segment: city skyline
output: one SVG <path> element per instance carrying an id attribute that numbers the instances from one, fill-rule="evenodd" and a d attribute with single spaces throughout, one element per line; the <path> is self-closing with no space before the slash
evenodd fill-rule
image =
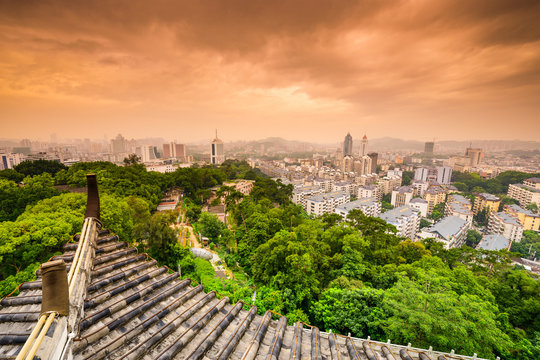
<path id="1" fill-rule="evenodd" d="M 317 143 L 333 143 L 348 130 L 358 138 L 367 133 L 369 138 L 394 137 L 417 141 L 478 139 L 537 140 L 540 132 L 540 80 L 540 27 L 537 22 L 540 4 L 536 2 L 477 1 L 460 3 L 451 1 L 381 2 L 317 2 L 255 3 L 247 1 L 191 3 L 181 2 L 104 4 L 45 1 L 38 3 L 1 3 L 0 8 L 0 115 L 2 119 L 1 138 L 37 138 L 46 141 L 52 131 L 60 138 L 102 138 L 105 132 L 112 138 L 119 132 L 130 138 L 152 137 L 175 133 L 181 142 L 203 141 L 217 126 L 224 141 L 253 140 L 273 136 Z"/>

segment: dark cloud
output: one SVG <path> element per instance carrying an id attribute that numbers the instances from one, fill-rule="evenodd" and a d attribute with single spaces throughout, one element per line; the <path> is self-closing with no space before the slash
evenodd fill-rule
<path id="1" fill-rule="evenodd" d="M 158 108 L 160 116 L 168 118 L 200 112 L 200 117 L 266 117 L 265 111 L 278 113 L 286 119 L 314 117 L 324 123 L 336 116 L 348 121 L 378 117 L 390 122 L 405 120 L 425 125 L 427 119 L 440 115 L 462 117 L 465 124 L 469 113 L 494 114 L 500 122 L 512 109 L 523 115 L 522 123 L 533 124 L 538 117 L 540 86 L 540 2 L 492 0 L 383 1 L 377 0 L 349 1 L 304 0 L 298 1 L 215 0 L 201 1 L 18 1 L 0 2 L 0 95 L 33 98 L 108 104 L 111 118 L 137 106 L 136 116 Z M 15 101 L 10 114 L 18 114 Z"/>

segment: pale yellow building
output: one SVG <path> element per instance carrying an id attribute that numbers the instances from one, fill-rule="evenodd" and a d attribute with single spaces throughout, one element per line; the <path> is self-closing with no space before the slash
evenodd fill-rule
<path id="1" fill-rule="evenodd" d="M 487 193 L 481 193 L 476 195 L 473 208 L 473 214 L 477 214 L 485 208 L 487 208 L 489 213 L 493 212 L 497 212 L 500 204 L 500 198 L 491 194 Z"/>
<path id="2" fill-rule="evenodd" d="M 445 191 L 440 187 L 438 186 L 432 186 L 425 191 L 424 194 L 423 198 L 428 202 L 428 214 L 431 214 L 434 208 L 437 204 L 442 203 L 445 201 L 446 195 Z"/>
<path id="3" fill-rule="evenodd" d="M 514 204 L 510 205 L 504 205 L 504 212 L 512 216 L 518 220 L 522 225 L 524 230 L 530 230 L 539 231 L 540 227 L 540 215 L 536 214 L 529 210 L 524 209 L 517 205 Z"/>

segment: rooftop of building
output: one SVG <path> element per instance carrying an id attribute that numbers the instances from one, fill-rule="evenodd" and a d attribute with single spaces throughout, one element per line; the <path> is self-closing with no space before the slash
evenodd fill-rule
<path id="1" fill-rule="evenodd" d="M 444 193 L 444 191 L 441 187 L 437 186 L 431 186 L 431 187 L 427 189 L 424 193 L 425 194 L 437 195 L 443 193 Z"/>
<path id="2" fill-rule="evenodd" d="M 511 224 L 512 225 L 521 227 L 522 226 L 518 219 L 506 213 L 502 212 L 498 212 L 496 213 L 492 213 L 492 216 L 494 216 L 501 220 L 502 221 L 507 224 Z"/>
<path id="3" fill-rule="evenodd" d="M 524 214 L 527 216 L 534 217 L 539 217 L 540 219 L 540 215 L 533 212 L 531 210 L 525 209 L 516 204 L 508 204 L 510 205 L 505 205 L 505 208 L 507 208 L 515 212 L 519 213 Z"/>
<path id="4" fill-rule="evenodd" d="M 403 207 L 398 207 L 381 214 L 378 217 L 386 221 L 391 223 L 395 223 L 399 221 L 399 219 L 407 217 L 415 216 L 419 216 L 419 210 L 413 207 L 407 206 L 401 206 Z"/>
<path id="5" fill-rule="evenodd" d="M 527 179 L 525 181 L 537 184 L 538 183 L 540 183 L 540 178 L 538 177 L 535 177 Z"/>
<path id="6" fill-rule="evenodd" d="M 510 240 L 503 236 L 499 234 L 490 234 L 483 237 L 483 238 L 479 243 L 476 248 L 479 249 L 490 250 L 495 251 L 509 248 Z"/>
<path id="7" fill-rule="evenodd" d="M 340 191 L 335 191 L 337 192 L 332 192 L 320 194 L 318 194 L 314 196 L 308 198 L 309 201 L 316 202 L 322 202 L 333 199 L 336 199 L 344 197 L 350 196 L 348 192 Z"/>
<path id="8" fill-rule="evenodd" d="M 401 194 L 410 193 L 414 192 L 414 187 L 410 186 L 400 186 L 400 187 L 394 190 L 392 190 Z"/>
<path id="9" fill-rule="evenodd" d="M 341 205 L 336 208 L 347 212 L 352 210 L 355 209 L 359 209 L 362 207 L 368 206 L 373 206 L 379 204 L 379 203 L 375 198 L 371 197 L 366 197 L 368 198 L 363 198 L 350 202 Z"/>
<path id="10" fill-rule="evenodd" d="M 486 193 L 479 193 L 477 196 L 481 197 L 486 200 L 489 201 L 500 201 L 500 198 L 492 194 Z"/>
<path id="11" fill-rule="evenodd" d="M 462 213 L 463 214 L 472 215 L 472 211 L 469 208 L 469 207 L 462 203 L 458 202 L 449 202 L 451 203 L 447 203 L 446 206 L 450 210 L 454 212 Z"/>
<path id="12" fill-rule="evenodd" d="M 361 186 L 360 189 L 370 190 L 374 190 L 377 189 L 377 186 L 373 185 L 363 185 L 365 186 Z"/>
<path id="13" fill-rule="evenodd" d="M 454 216 L 447 216 L 442 219 L 434 225 L 430 227 L 427 231 L 433 233 L 437 233 L 443 238 L 447 240 L 459 233 L 462 229 L 467 223 L 467 221 L 461 218 Z"/>
<path id="14" fill-rule="evenodd" d="M 303 185 L 293 190 L 293 193 L 299 193 L 308 192 L 316 190 L 321 190 L 321 188 L 319 186 L 315 185 Z"/>
<path id="15" fill-rule="evenodd" d="M 413 204 L 415 203 L 428 204 L 428 201 L 424 199 L 420 198 L 414 198 L 410 200 L 409 203 L 413 203 Z"/>
<path id="16" fill-rule="evenodd" d="M 457 194 L 452 194 L 448 196 L 452 197 L 451 198 L 451 202 L 458 203 L 462 204 L 471 205 L 471 201 L 467 198 L 465 196 Z"/>
<path id="17" fill-rule="evenodd" d="M 512 184 L 512 185 L 523 189 L 531 192 L 540 193 L 540 189 L 538 189 L 522 184 Z"/>

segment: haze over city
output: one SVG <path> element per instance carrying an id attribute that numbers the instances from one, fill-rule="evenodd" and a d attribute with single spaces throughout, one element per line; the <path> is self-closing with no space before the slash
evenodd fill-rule
<path id="1" fill-rule="evenodd" d="M 506 139 L 537 140 L 540 132 L 540 26 L 538 22 L 540 3 L 536 1 L 410 1 L 392 2 L 370 1 L 340 1 L 329 4 L 325 1 L 261 2 L 256 1 L 84 2 L 41 1 L 37 2 L 1 2 L 0 11 L 0 115 L 2 121 L 1 138 L 48 139 L 52 132 L 60 138 L 101 138 L 121 133 L 130 138 L 161 137 L 187 142 L 213 138 L 214 128 L 220 128 L 220 137 L 226 141 L 260 139 L 270 136 L 324 143 L 337 142 L 348 131 L 359 137 L 366 133 L 372 138 L 388 136 L 424 141 L 434 139 Z"/>

